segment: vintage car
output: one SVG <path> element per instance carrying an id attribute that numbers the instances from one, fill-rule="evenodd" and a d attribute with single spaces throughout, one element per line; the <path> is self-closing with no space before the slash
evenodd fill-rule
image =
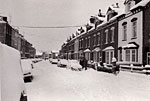
<path id="1" fill-rule="evenodd" d="M 67 67 L 68 65 L 68 63 L 69 61 L 65 59 L 59 59 L 57 65 L 59 67 Z"/>
<path id="2" fill-rule="evenodd" d="M 17 50 L 6 45 L 0 43 L 0 73 L 1 71 L 0 81 L 1 93 L 0 97 L 1 101 L 27 101 L 27 96 L 24 82 L 23 78 L 23 74 L 21 65 L 21 61 L 20 52 Z"/>
<path id="3" fill-rule="evenodd" d="M 33 78 L 32 69 L 33 69 L 33 65 L 32 60 L 28 59 L 23 59 L 21 60 L 23 72 L 24 76 L 24 80 L 27 81 L 31 82 Z"/>

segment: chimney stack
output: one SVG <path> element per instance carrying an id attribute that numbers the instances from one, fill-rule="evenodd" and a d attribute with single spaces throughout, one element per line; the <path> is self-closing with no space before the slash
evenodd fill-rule
<path id="1" fill-rule="evenodd" d="M 8 22 L 7 19 L 7 17 L 2 17 L 3 21 Z"/>
<path id="2" fill-rule="evenodd" d="M 119 8 L 119 4 L 117 2 L 116 4 L 116 8 Z"/>

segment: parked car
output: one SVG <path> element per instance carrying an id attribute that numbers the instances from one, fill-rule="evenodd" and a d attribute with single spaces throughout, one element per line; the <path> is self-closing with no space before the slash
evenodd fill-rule
<path id="1" fill-rule="evenodd" d="M 69 63 L 68 68 L 72 69 L 70 70 L 81 71 L 82 70 L 82 66 L 78 63 L 80 62 L 76 60 L 69 60 Z"/>
<path id="2" fill-rule="evenodd" d="M 113 73 L 114 71 L 114 69 L 111 64 L 108 64 L 104 63 L 102 64 L 98 64 L 97 67 L 97 71 L 101 71 L 109 73 Z"/>
<path id="3" fill-rule="evenodd" d="M 147 73 L 145 74 L 150 74 L 150 65 L 145 65 L 145 67 L 143 67 L 143 72 Z"/>
<path id="4" fill-rule="evenodd" d="M 59 59 L 57 65 L 59 67 L 67 67 L 68 65 L 68 60 L 64 59 Z"/>
<path id="5" fill-rule="evenodd" d="M 23 72 L 24 76 L 24 80 L 27 81 L 31 82 L 33 78 L 32 70 L 33 68 L 32 60 L 28 59 L 23 59 L 21 60 Z"/>
<path id="6" fill-rule="evenodd" d="M 97 70 L 96 63 L 97 62 L 95 62 L 91 60 L 92 61 L 88 61 L 88 67 L 93 69 L 96 70 Z"/>
<path id="7" fill-rule="evenodd" d="M 23 74 L 21 66 L 21 59 L 19 51 L 18 51 L 15 49 L 1 43 L 0 44 L 0 76 L 1 74 L 0 79 L 1 94 L 0 97 L 1 101 L 27 101 L 27 96 L 25 86 L 23 79 Z"/>
<path id="8" fill-rule="evenodd" d="M 43 60 L 39 58 L 35 58 L 33 59 L 32 60 L 33 63 L 37 63 Z"/>
<path id="9" fill-rule="evenodd" d="M 51 63 L 53 64 L 57 64 L 58 63 L 58 59 L 51 59 Z"/>

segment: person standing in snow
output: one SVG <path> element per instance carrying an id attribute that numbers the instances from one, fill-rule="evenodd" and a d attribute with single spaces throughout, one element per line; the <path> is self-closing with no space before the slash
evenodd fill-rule
<path id="1" fill-rule="evenodd" d="M 113 72 L 114 74 L 118 74 L 120 72 L 120 68 L 118 64 L 117 66 L 117 62 L 116 58 L 113 57 L 112 60 L 112 64 Z"/>
<path id="2" fill-rule="evenodd" d="M 85 68 L 86 71 L 87 69 L 87 61 L 85 57 L 81 57 L 81 58 L 80 62 L 79 62 L 82 67 L 83 70 Z"/>

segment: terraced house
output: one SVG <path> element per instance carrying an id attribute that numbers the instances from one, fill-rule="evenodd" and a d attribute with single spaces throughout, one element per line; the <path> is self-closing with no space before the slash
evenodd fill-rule
<path id="1" fill-rule="evenodd" d="M 88 23 L 85 31 L 78 34 L 73 38 L 72 38 L 64 44 L 61 50 L 61 55 L 69 53 L 69 50 L 65 49 L 64 48 L 71 44 L 75 46 L 74 47 L 70 52 L 74 55 L 72 59 L 79 59 L 81 55 L 82 56 L 84 55 L 87 60 L 97 62 L 101 61 L 104 63 L 111 64 L 112 58 L 114 57 L 118 60 L 118 64 L 126 64 L 141 65 L 150 64 L 150 20 L 149 22 L 150 16 L 150 0 L 125 0 L 124 5 L 124 9 L 119 7 L 119 4 L 117 3 L 108 7 L 106 14 L 106 15 L 102 14 L 100 9 L 99 14 L 95 16 L 91 16 L 89 25 Z M 64 54 L 62 50 L 66 50 Z"/>
<path id="2" fill-rule="evenodd" d="M 9 23 L 7 17 L 1 16 L 0 17 L 0 42 L 16 49 L 21 53 L 21 57 L 24 58 L 30 58 L 35 56 L 35 49 L 30 42 L 27 41 L 24 37 L 24 36 L 19 33 L 19 29 L 18 31 L 17 29 L 12 27 Z"/>
<path id="3" fill-rule="evenodd" d="M 150 33 L 150 25 L 149 21 L 150 15 L 149 16 L 150 12 L 149 6 L 150 0 L 127 0 L 124 2 L 125 8 L 125 13 L 118 17 L 119 21 L 118 29 L 118 60 L 120 64 L 141 64 L 149 64 L 150 60 L 149 58 L 150 44 L 149 39 L 150 41 L 149 31 Z"/>

